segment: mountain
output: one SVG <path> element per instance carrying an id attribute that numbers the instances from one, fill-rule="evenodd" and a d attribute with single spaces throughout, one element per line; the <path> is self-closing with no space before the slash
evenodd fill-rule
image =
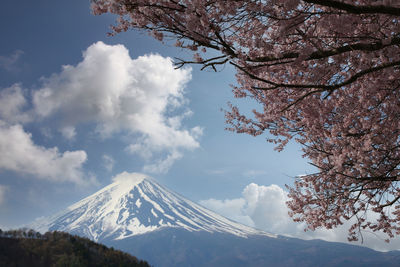
<path id="1" fill-rule="evenodd" d="M 56 230 L 84 236 L 96 241 L 101 241 L 105 239 L 120 240 L 134 236 L 147 233 L 166 228 L 175 228 L 184 229 L 191 232 L 198 231 L 203 231 L 211 233 L 226 233 L 241 237 L 246 237 L 250 235 L 257 235 L 274 236 L 227 219 L 163 187 L 153 179 L 141 174 L 133 174 L 123 173 L 111 184 L 92 195 L 80 201 L 54 216 L 37 221 L 31 226 L 41 232 Z"/>
<path id="2" fill-rule="evenodd" d="M 242 225 L 227 219 L 163 187 L 153 179 L 141 174 L 122 173 L 114 181 L 114 182 L 92 195 L 72 205 L 65 210 L 51 217 L 39 220 L 28 226 L 41 232 L 57 230 L 79 235 L 128 252 L 157 266 L 302 266 L 397 266 L 400 261 L 400 252 L 381 253 L 367 248 L 339 243 L 331 243 L 318 240 L 308 241 L 274 235 Z"/>

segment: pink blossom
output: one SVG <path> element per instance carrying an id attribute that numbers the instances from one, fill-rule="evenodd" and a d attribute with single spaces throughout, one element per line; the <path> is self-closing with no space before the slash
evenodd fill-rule
<path id="1" fill-rule="evenodd" d="M 332 228 L 353 217 L 359 218 L 349 230 L 349 240 L 358 240 L 362 230 L 384 231 L 390 239 L 400 232 L 400 108 L 400 24 L 399 20 L 400 2 L 392 0 L 352 0 L 330 1 L 331 5 L 317 0 L 275 0 L 267 3 L 263 1 L 187 0 L 92 0 L 93 14 L 112 13 L 120 17 L 113 29 L 117 33 L 132 28 L 149 31 L 160 42 L 169 36 L 178 40 L 175 45 L 195 51 L 199 48 L 216 51 L 220 56 L 206 59 L 194 52 L 194 59 L 208 68 L 229 62 L 237 68 L 237 85 L 233 90 L 235 97 L 254 99 L 255 109 L 252 114 L 242 114 L 234 105 L 225 115 L 230 130 L 255 136 L 266 133 L 267 141 L 276 144 L 278 150 L 282 150 L 290 139 L 302 144 L 303 155 L 319 170 L 314 174 L 298 177 L 289 192 L 288 206 L 295 221 L 305 221 L 311 230 L 321 227 Z M 377 214 L 376 220 L 366 217 L 367 210 Z"/>

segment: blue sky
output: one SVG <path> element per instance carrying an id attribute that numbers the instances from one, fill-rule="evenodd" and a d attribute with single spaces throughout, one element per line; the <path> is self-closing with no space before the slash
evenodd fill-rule
<path id="1" fill-rule="evenodd" d="M 286 199 L 284 184 L 291 185 L 294 176 L 312 172 L 312 168 L 301 156 L 300 146 L 291 144 L 280 154 L 261 136 L 256 138 L 246 135 L 240 135 L 225 130 L 224 113 L 220 110 L 226 108 L 228 100 L 237 104 L 241 110 L 249 111 L 257 106 L 249 100 L 235 100 L 232 96 L 230 84 L 234 84 L 234 70 L 228 65 L 219 73 L 201 71 L 195 66 L 174 71 L 170 58 L 191 58 L 190 54 L 167 43 L 163 45 L 144 34 L 133 31 L 109 37 L 109 27 L 116 18 L 110 15 L 96 16 L 91 15 L 89 1 L 75 0 L 66 1 L 52 0 L 3 0 L 0 12 L 0 137 L 0 227 L 14 227 L 27 223 L 38 217 L 50 215 L 109 184 L 114 176 L 122 172 L 145 172 L 167 187 L 224 215 L 252 226 L 273 232 L 306 238 L 322 238 L 335 241 L 345 241 L 345 230 L 303 233 L 304 226 L 290 222 L 284 203 Z M 386 245 L 374 238 L 367 246 L 382 249 L 397 249 L 399 244 Z"/>

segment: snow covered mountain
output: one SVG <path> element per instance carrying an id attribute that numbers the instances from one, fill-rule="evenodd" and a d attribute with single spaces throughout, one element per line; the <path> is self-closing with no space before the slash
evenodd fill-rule
<path id="1" fill-rule="evenodd" d="M 84 236 L 96 241 L 109 240 L 118 240 L 166 228 L 177 228 L 192 231 L 205 231 L 211 233 L 227 233 L 242 237 L 246 237 L 250 235 L 264 235 L 272 237 L 273 235 L 245 226 L 227 219 L 163 187 L 154 180 L 142 174 L 125 172 L 117 176 L 112 183 L 94 194 L 72 205 L 65 210 L 49 218 L 45 218 L 35 222 L 31 227 L 42 232 L 49 230 L 63 231 Z"/>
<path id="2" fill-rule="evenodd" d="M 306 266 L 397 266 L 400 261 L 400 252 L 381 253 L 367 248 L 338 243 L 332 243 L 319 240 L 308 241 L 269 234 L 240 224 L 227 219 L 163 187 L 153 179 L 141 174 L 123 173 L 114 178 L 114 182 L 92 195 L 72 205 L 65 210 L 51 217 L 38 220 L 26 227 L 44 232 L 50 230 L 62 231 L 83 236 L 124 251 L 147 261 L 154 266 L 193 266 L 197 267 L 208 266 L 295 266 L 299 267 Z"/>

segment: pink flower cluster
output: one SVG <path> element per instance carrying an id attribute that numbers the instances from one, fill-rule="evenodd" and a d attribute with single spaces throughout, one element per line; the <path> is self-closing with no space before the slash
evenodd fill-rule
<path id="1" fill-rule="evenodd" d="M 349 230 L 349 240 L 357 240 L 363 229 L 385 232 L 390 237 L 400 233 L 400 110 L 400 2 L 383 0 L 271 0 L 267 1 L 251 0 L 233 1 L 212 0 L 91 0 L 94 14 L 111 13 L 119 15 L 118 24 L 112 28 L 117 33 L 132 28 L 146 30 L 160 41 L 167 36 L 175 38 L 177 46 L 195 51 L 193 61 L 182 62 L 200 64 L 211 68 L 228 62 L 236 67 L 238 86 L 234 88 L 235 97 L 250 97 L 257 105 L 252 115 L 241 114 L 238 108 L 233 106 L 226 116 L 231 130 L 256 136 L 267 132 L 267 140 L 276 144 L 278 150 L 282 150 L 289 140 L 293 139 L 303 145 L 304 156 L 318 169 L 317 173 L 297 178 L 294 187 L 289 189 L 291 201 L 287 202 L 294 220 L 307 222 L 311 230 L 320 227 L 332 228 L 351 218 L 356 218 L 356 222 Z M 220 51 L 221 56 L 208 58 L 204 48 Z M 371 211 L 378 216 L 366 217 Z"/>

